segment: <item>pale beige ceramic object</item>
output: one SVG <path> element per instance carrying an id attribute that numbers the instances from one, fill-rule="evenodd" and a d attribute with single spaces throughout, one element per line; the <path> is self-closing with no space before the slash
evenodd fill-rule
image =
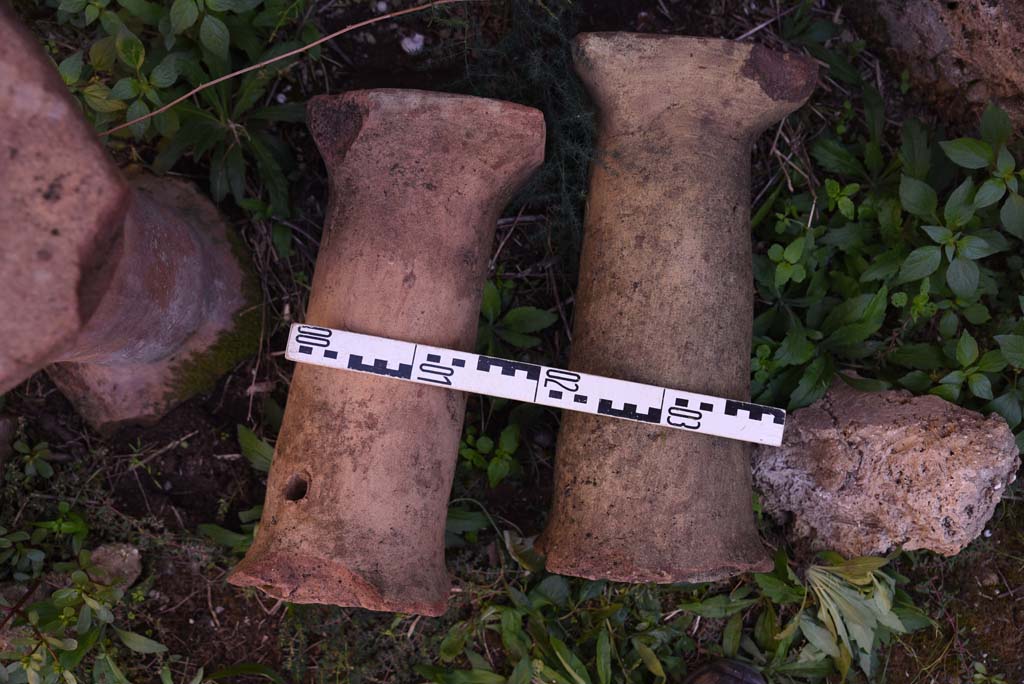
<path id="1" fill-rule="evenodd" d="M 307 118 L 330 175 L 330 200 L 306 318 L 309 324 L 469 351 L 474 344 L 487 261 L 499 212 L 544 156 L 544 121 L 539 111 L 506 102 L 413 90 L 369 90 L 312 99 Z M 229 580 L 293 602 L 357 606 L 375 610 L 438 615 L 445 611 L 450 583 L 444 563 L 444 526 L 465 407 L 464 393 L 375 376 L 299 364 L 296 368 L 269 480 L 262 522 L 252 547 Z"/>
<path id="2" fill-rule="evenodd" d="M 592 164 L 571 357 L 573 370 L 736 399 L 748 399 L 753 299 L 749 213 L 751 144 L 758 133 L 804 103 L 815 85 L 817 68 L 810 59 L 725 40 L 619 33 L 577 36 L 575 66 L 600 111 L 596 159 Z M 704 581 L 771 567 L 754 525 L 748 443 L 580 413 L 565 412 L 558 442 L 552 515 L 539 542 L 551 571 L 576 576 L 634 582 Z"/>

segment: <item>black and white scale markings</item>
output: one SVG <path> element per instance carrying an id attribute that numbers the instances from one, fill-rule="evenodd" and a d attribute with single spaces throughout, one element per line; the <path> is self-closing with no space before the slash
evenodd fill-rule
<path id="1" fill-rule="evenodd" d="M 580 373 L 533 364 L 303 324 L 292 324 L 285 355 L 288 360 L 333 368 L 369 373 L 414 382 L 548 406 L 642 422 L 750 442 L 777 446 L 781 444 L 786 414 L 782 409 L 650 385 Z"/>

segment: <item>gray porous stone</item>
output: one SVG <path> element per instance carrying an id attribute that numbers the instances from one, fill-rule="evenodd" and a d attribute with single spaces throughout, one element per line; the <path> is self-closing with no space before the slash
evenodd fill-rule
<path id="1" fill-rule="evenodd" d="M 1018 0 L 864 0 L 844 5 L 844 10 L 897 69 L 906 69 L 919 95 L 941 108 L 946 115 L 972 122 L 990 101 L 995 101 L 1006 110 L 1016 125 L 1024 125 L 1024 4 Z"/>
<path id="2" fill-rule="evenodd" d="M 1003 418 L 995 414 L 986 417 L 933 396 L 916 397 L 905 391 L 867 393 L 837 382 L 817 403 L 795 412 L 788 419 L 782 447 L 758 447 L 753 454 L 754 485 L 762 492 L 764 509 L 778 519 L 792 516 L 792 535 L 809 540 L 814 548 L 835 550 L 847 556 L 883 554 L 891 548 L 928 549 L 948 556 L 955 555 L 982 532 L 1007 486 L 1015 479 L 1019 458 L 1013 435 Z"/>

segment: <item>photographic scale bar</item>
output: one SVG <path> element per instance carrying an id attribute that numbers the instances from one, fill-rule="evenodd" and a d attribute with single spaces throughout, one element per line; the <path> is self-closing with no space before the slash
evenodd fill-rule
<path id="1" fill-rule="evenodd" d="M 303 324 L 292 324 L 285 355 L 290 361 L 372 374 L 413 382 L 575 411 L 635 421 L 755 443 L 777 446 L 781 444 L 786 414 L 782 409 L 745 402 L 570 371 L 533 364 Z"/>

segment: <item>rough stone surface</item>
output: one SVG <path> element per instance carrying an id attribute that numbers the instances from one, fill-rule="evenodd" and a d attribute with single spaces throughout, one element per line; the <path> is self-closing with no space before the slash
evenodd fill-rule
<path id="1" fill-rule="evenodd" d="M 131 545 L 123 543 L 110 543 L 98 547 L 91 552 L 90 560 L 99 570 L 102 575 L 101 581 L 115 583 L 124 589 L 131 587 L 138 579 L 142 571 L 141 555 L 138 549 Z"/>
<path id="2" fill-rule="evenodd" d="M 497 217 L 511 195 L 543 160 L 544 124 L 541 112 L 508 102 L 412 90 L 370 90 L 313 98 L 308 105 L 308 122 L 330 176 L 330 200 L 311 290 L 306 323 L 460 350 L 473 348 L 486 268 Z M 450 585 L 444 561 L 444 527 L 465 405 L 464 393 L 299 363 L 296 368 L 268 482 L 263 519 L 253 545 L 228 580 L 298 604 L 313 602 L 437 616 L 445 611 Z"/>
<path id="3" fill-rule="evenodd" d="M 817 65 L 806 58 L 734 41 L 645 34 L 594 33 L 577 36 L 573 62 L 599 110 L 597 152 L 591 170 L 570 365 L 572 370 L 737 399 L 749 398 L 749 355 L 753 314 L 752 261 L 749 237 L 750 145 L 756 134 L 802 105 L 817 83 Z M 595 579 L 635 582 L 709 581 L 772 566 L 757 534 L 751 507 L 749 445 L 738 441 L 590 414 L 565 411 L 558 440 L 553 503 L 547 527 L 539 539 L 549 571 Z"/>
<path id="4" fill-rule="evenodd" d="M 959 0 L 952 2 L 933 0 L 867 0 L 859 3 L 847 3 L 845 8 L 868 33 L 877 37 L 897 66 L 908 70 L 919 93 L 929 97 L 946 112 L 962 116 L 970 113 L 971 120 L 992 99 L 1007 110 L 1018 126 L 1024 124 L 1024 4 L 1018 0 Z"/>
<path id="5" fill-rule="evenodd" d="M 996 414 L 986 417 L 933 396 L 916 397 L 905 391 L 865 393 L 838 382 L 820 401 L 789 416 L 782 447 L 757 447 L 754 451 L 754 481 L 763 494 L 764 510 L 778 517 L 792 516 L 794 536 L 808 538 L 814 547 L 833 549 L 847 556 L 882 554 L 893 548 L 929 549 L 945 555 L 955 555 L 982 532 L 1007 485 L 1013 481 L 1020 462 L 1013 435 L 1004 420 Z"/>

